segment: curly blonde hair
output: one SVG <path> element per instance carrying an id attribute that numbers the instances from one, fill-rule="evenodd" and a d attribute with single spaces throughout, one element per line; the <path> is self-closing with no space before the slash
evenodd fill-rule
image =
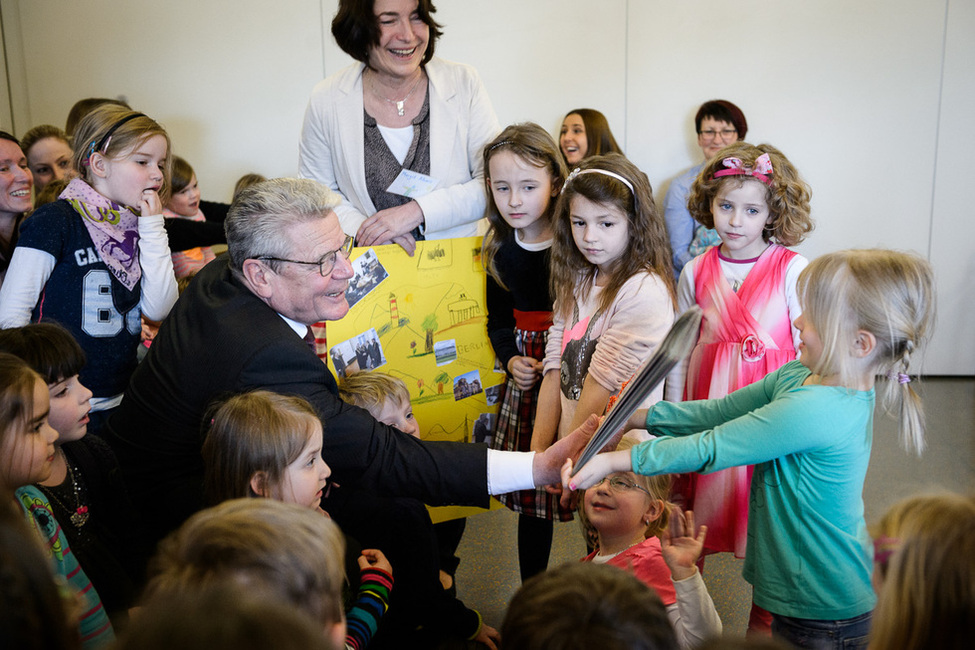
<path id="1" fill-rule="evenodd" d="M 738 158 L 746 168 L 755 169 L 757 158 L 768 153 L 772 165 L 771 184 L 764 184 L 771 221 L 763 231 L 763 239 L 767 242 L 773 239 L 783 246 L 794 246 L 799 244 L 814 227 L 810 214 L 811 189 L 800 177 L 798 172 L 789 160 L 776 148 L 767 144 L 752 145 L 744 142 L 736 142 L 721 150 L 705 164 L 692 185 L 688 200 L 688 209 L 694 219 L 709 229 L 714 229 L 712 203 L 721 189 L 731 184 L 735 187 L 740 187 L 751 177 L 746 175 L 713 177 L 716 172 L 726 169 L 723 161 L 727 158 Z"/>
<path id="2" fill-rule="evenodd" d="M 574 291 L 579 285 L 583 296 L 587 296 L 594 285 L 597 268 L 588 261 L 576 245 L 573 237 L 570 212 L 572 199 L 579 196 L 595 203 L 614 207 L 626 216 L 629 241 L 626 253 L 618 261 L 606 286 L 601 293 L 598 309 L 605 310 L 611 306 L 623 284 L 632 276 L 641 272 L 653 272 L 666 285 L 672 301 L 676 305 L 670 244 L 662 217 L 655 204 L 650 183 L 646 175 L 624 156 L 614 153 L 586 158 L 576 168 L 581 171 L 596 169 L 613 173 L 627 179 L 633 189 L 613 177 L 597 173 L 570 175 L 563 188 L 556 205 L 553 223 L 554 239 L 551 255 L 550 291 L 555 300 L 555 312 L 563 318 L 570 317 Z"/>

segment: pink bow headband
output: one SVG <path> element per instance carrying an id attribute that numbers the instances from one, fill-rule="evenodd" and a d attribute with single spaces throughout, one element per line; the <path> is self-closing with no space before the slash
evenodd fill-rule
<path id="1" fill-rule="evenodd" d="M 756 159 L 754 168 L 745 164 L 738 158 L 732 157 L 726 158 L 721 162 L 727 168 L 714 172 L 713 178 L 717 178 L 727 176 L 751 176 L 759 180 L 767 185 L 771 185 L 772 181 L 770 177 L 773 172 L 770 156 L 766 153 L 760 156 Z"/>

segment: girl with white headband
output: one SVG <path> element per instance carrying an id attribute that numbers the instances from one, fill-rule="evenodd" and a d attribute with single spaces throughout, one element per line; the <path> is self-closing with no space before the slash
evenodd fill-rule
<path id="1" fill-rule="evenodd" d="M 553 321 L 546 348 L 542 380 L 532 439 L 532 450 L 541 451 L 580 425 L 592 414 L 603 415 L 611 399 L 652 354 L 674 322 L 675 294 L 668 237 L 645 174 L 620 154 L 589 157 L 569 175 L 560 195 L 553 219 L 554 241 L 551 257 L 551 291 L 555 299 Z M 645 404 L 650 405 L 663 397 L 662 387 L 651 393 Z"/>

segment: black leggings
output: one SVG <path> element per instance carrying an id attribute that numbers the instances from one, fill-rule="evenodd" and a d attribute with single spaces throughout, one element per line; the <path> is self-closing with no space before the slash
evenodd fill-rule
<path id="1" fill-rule="evenodd" d="M 553 521 L 521 514 L 518 521 L 518 542 L 519 564 L 522 582 L 547 569 L 553 538 Z"/>

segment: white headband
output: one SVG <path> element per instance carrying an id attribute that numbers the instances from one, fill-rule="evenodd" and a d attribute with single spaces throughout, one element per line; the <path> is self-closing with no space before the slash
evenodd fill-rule
<path id="1" fill-rule="evenodd" d="M 562 189 L 563 192 L 570 182 L 577 176 L 590 173 L 596 173 L 611 177 L 618 180 L 628 187 L 628 188 L 635 197 L 635 191 L 632 184 L 624 177 L 614 172 L 597 168 L 591 168 L 583 170 L 576 168 L 570 173 L 565 182 Z"/>

